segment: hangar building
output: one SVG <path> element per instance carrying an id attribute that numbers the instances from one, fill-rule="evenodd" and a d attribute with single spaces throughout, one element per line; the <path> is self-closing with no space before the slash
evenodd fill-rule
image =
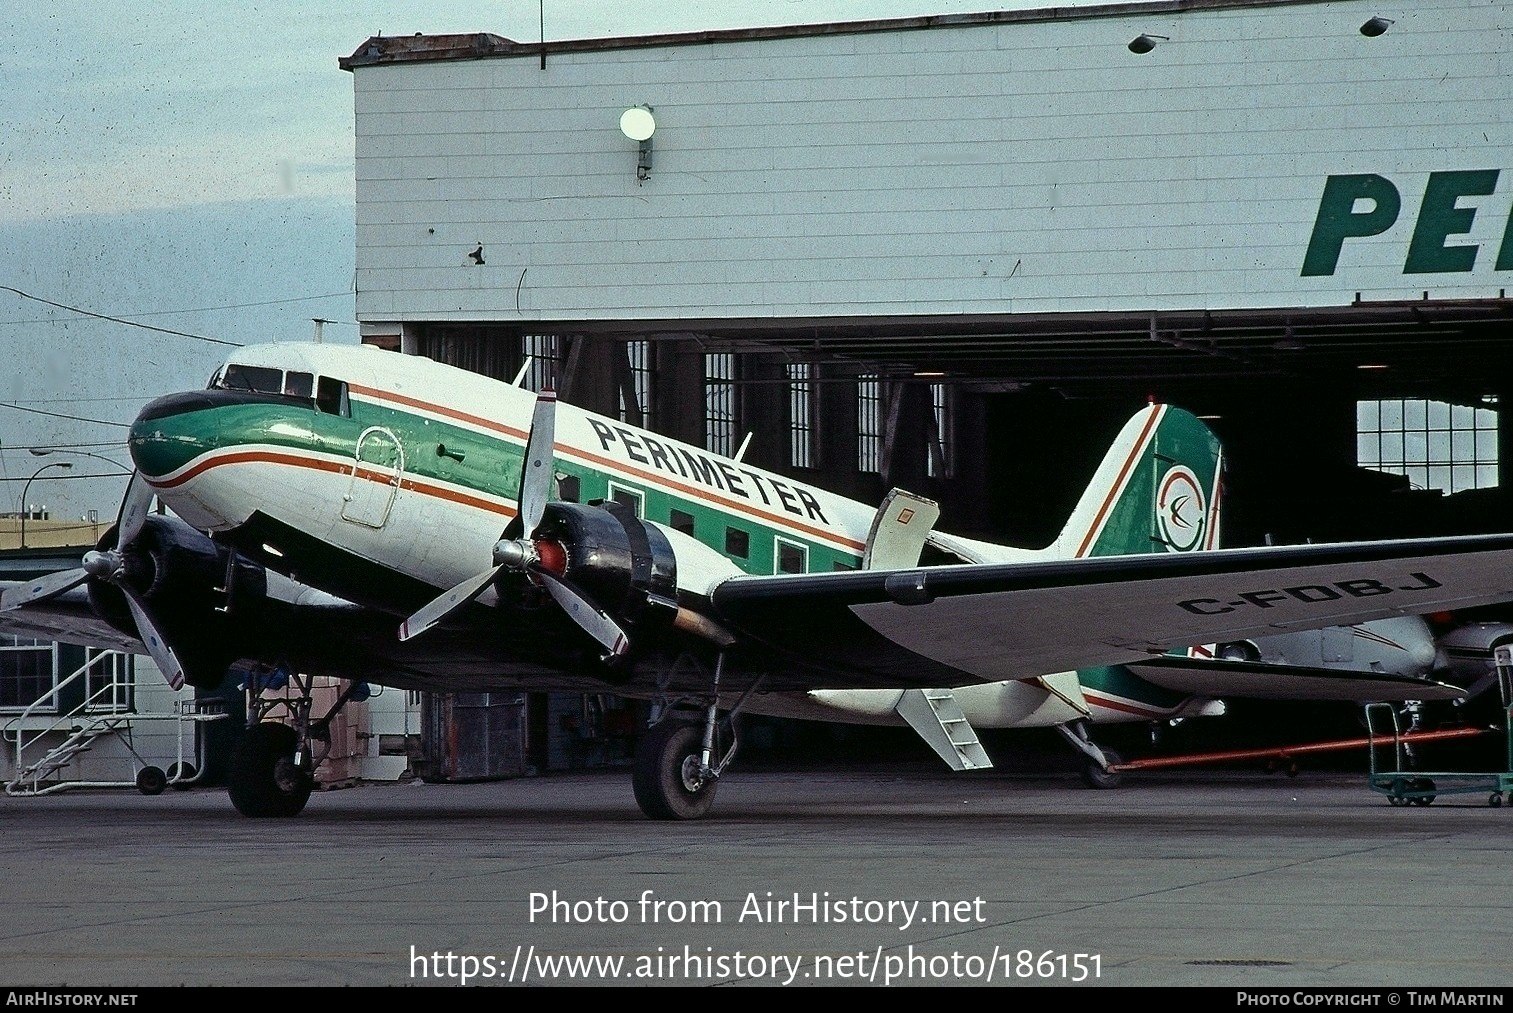
<path id="1" fill-rule="evenodd" d="M 1481 526 L 1498 482 L 1498 397 L 1508 385 L 1508 283 L 1513 271 L 1510 6 L 1484 0 L 1434 0 L 1403 9 L 1354 0 L 1178 0 L 580 41 L 516 41 L 489 34 L 371 38 L 340 64 L 354 75 L 356 123 L 358 313 L 365 339 L 509 378 L 530 357 L 533 382 L 553 382 L 566 399 L 714 449 L 732 450 L 751 432 L 749 459 L 869 500 L 896 484 L 941 499 L 947 528 L 1031 544 L 1053 533 L 1115 426 L 1146 398 L 1169 400 L 1211 417 L 1230 454 L 1228 542 L 1388 536 Z"/>

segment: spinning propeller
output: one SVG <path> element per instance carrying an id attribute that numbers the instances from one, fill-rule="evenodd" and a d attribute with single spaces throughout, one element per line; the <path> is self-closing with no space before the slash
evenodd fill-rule
<path id="1" fill-rule="evenodd" d="M 552 462 L 555 434 L 556 394 L 544 389 L 538 396 L 526 445 L 517 500 L 523 538 L 501 538 L 492 549 L 493 567 L 451 588 L 405 620 L 399 628 L 399 639 L 404 642 L 422 634 L 482 594 L 505 571 L 525 573 L 544 588 L 571 619 L 590 635 L 612 656 L 622 656 L 630 648 L 628 637 L 619 625 L 566 579 L 568 552 L 558 540 L 542 535 L 541 528 L 553 482 Z"/>
<path id="2" fill-rule="evenodd" d="M 53 573 L 11 589 L 0 595 L 0 611 L 10 611 L 56 597 L 92 579 L 111 585 L 121 592 L 132 616 L 139 637 L 172 688 L 177 691 L 184 685 L 184 668 L 168 643 L 141 594 L 133 585 L 129 576 L 141 568 L 133 547 L 144 527 L 153 492 L 139 472 L 133 471 L 117 517 L 115 548 L 86 552 L 79 568 Z"/>

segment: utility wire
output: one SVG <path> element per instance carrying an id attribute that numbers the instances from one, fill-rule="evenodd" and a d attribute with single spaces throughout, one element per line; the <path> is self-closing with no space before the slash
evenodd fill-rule
<path id="1" fill-rule="evenodd" d="M 231 347 L 243 347 L 240 343 L 193 333 L 166 328 L 99 313 L 32 295 L 10 286 L 0 285 L 0 291 L 8 291 L 21 297 L 85 316 L 172 335 L 185 337 Z"/>
<path id="2" fill-rule="evenodd" d="M 48 475 L 46 481 L 51 482 L 77 480 L 109 478 L 128 478 L 130 473 L 122 472 L 113 472 L 111 473 L 86 473 L 78 474 L 70 473 L 66 474 Z M 7 482 L 23 482 L 30 481 L 34 475 L 15 477 L 0 477 L 0 483 Z"/>
<path id="3" fill-rule="evenodd" d="M 276 300 L 181 309 L 144 312 L 132 312 L 133 317 L 147 317 L 250 308 L 312 301 L 349 296 L 354 294 L 350 291 Z M 27 320 L 0 321 L 0 325 L 12 325 L 56 322 L 56 318 L 38 318 Z"/>
<path id="4" fill-rule="evenodd" d="M 6 402 L 0 402 L 0 407 L 8 408 L 19 411 L 73 421 L 77 421 L 123 428 L 129 428 L 130 424 L 61 413 L 52 412 L 34 408 L 30 408 L 17 404 Z"/>

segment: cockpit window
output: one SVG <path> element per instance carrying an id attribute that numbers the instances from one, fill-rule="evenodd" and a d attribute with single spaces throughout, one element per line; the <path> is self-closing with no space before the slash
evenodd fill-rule
<path id="1" fill-rule="evenodd" d="M 326 414 L 350 417 L 350 409 L 347 383 L 330 377 L 317 377 L 309 372 L 235 364 L 229 364 L 212 378 L 210 387 L 214 388 L 277 395 L 302 402 L 307 407 L 312 407 Z"/>
<path id="2" fill-rule="evenodd" d="M 350 410 L 347 383 L 328 377 L 321 376 L 318 381 L 316 401 L 317 410 L 327 414 L 349 416 Z"/>
<path id="3" fill-rule="evenodd" d="M 309 398 L 313 397 L 314 378 L 311 373 L 294 371 L 290 370 L 284 375 L 283 394 L 304 398 Z"/>
<path id="4" fill-rule="evenodd" d="M 283 372 L 275 368 L 230 364 L 226 368 L 221 378 L 220 386 L 228 389 L 277 394 L 283 393 Z"/>

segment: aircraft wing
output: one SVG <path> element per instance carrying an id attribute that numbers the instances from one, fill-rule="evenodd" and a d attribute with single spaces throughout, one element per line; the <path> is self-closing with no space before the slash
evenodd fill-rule
<path id="1" fill-rule="evenodd" d="M 1468 690 L 1445 682 L 1393 673 L 1163 655 L 1127 665 L 1130 671 L 1154 685 L 1182 693 L 1217 698 L 1240 697 L 1267 700 L 1303 700 L 1367 702 L 1411 700 L 1450 700 L 1468 697 Z"/>
<path id="2" fill-rule="evenodd" d="M 1513 534 L 1419 540 L 1275 547 L 1015 563 L 729 579 L 713 590 L 712 603 L 724 622 L 759 643 L 807 661 L 893 674 L 902 686 L 934 681 L 937 686 L 1023 678 L 1099 665 L 1131 663 L 1181 647 L 1513 600 Z"/>
<path id="3" fill-rule="evenodd" d="M 98 616 L 90 606 L 87 592 L 82 588 L 76 588 L 37 606 L 0 612 L 0 634 L 23 638 L 70 643 L 95 648 L 121 650 L 129 653 L 148 654 L 147 649 L 141 640 L 122 632 Z M 24 582 L 0 581 L 0 590 L 18 586 Z"/>

